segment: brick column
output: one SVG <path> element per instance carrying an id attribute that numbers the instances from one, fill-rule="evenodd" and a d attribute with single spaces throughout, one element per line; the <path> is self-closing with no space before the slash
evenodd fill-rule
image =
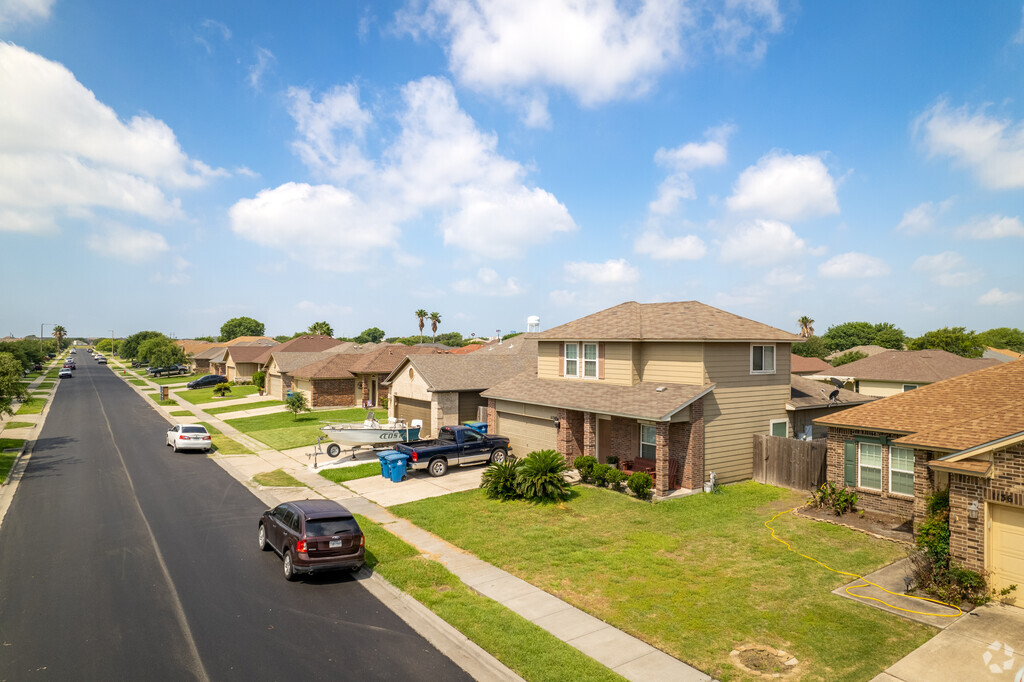
<path id="1" fill-rule="evenodd" d="M 496 400 L 490 397 L 487 404 L 487 417 L 488 429 L 490 433 L 497 433 L 496 426 L 497 428 L 496 404 Z"/>
<path id="2" fill-rule="evenodd" d="M 573 449 L 571 444 L 572 436 L 572 428 L 568 419 L 568 410 L 560 407 L 556 412 L 556 417 L 559 422 L 556 435 L 556 444 L 558 451 L 564 455 L 567 459 L 571 457 Z"/>
<path id="3" fill-rule="evenodd" d="M 685 460 L 681 472 L 681 488 L 694 489 L 702 488 L 705 480 L 704 463 L 704 434 L 703 397 L 692 404 L 690 410 L 690 427 L 688 431 L 688 440 Z"/>
<path id="4" fill-rule="evenodd" d="M 657 496 L 664 496 L 668 494 L 669 490 L 669 442 L 670 422 L 658 422 L 656 428 L 656 470 L 657 474 L 656 478 L 655 491 Z"/>
<path id="5" fill-rule="evenodd" d="M 584 412 L 583 454 L 587 456 L 597 457 L 596 431 L 597 427 L 597 415 L 592 412 Z"/>

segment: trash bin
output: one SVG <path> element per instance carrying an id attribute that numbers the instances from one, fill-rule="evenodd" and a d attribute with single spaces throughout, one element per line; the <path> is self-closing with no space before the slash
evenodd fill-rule
<path id="1" fill-rule="evenodd" d="M 393 451 L 385 457 L 389 468 L 390 480 L 393 482 L 400 482 L 405 478 L 406 474 L 408 455 Z"/>
<path id="2" fill-rule="evenodd" d="M 487 428 L 488 426 L 486 422 L 465 422 L 464 425 L 477 431 L 483 434 L 487 434 Z"/>
<path id="3" fill-rule="evenodd" d="M 390 467 L 390 461 L 386 458 L 391 455 L 398 454 L 395 450 L 386 450 L 378 453 L 378 459 L 380 464 L 382 477 L 387 478 L 391 478 Z"/>

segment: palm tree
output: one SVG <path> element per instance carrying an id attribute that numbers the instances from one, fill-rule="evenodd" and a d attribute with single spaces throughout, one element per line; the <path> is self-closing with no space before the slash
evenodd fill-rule
<path id="1" fill-rule="evenodd" d="M 414 313 L 418 320 L 418 325 L 421 339 L 420 340 L 421 344 L 423 341 L 423 336 L 424 322 L 428 315 L 427 311 L 423 309 L 419 309 Z"/>
<path id="2" fill-rule="evenodd" d="M 432 336 L 432 344 L 436 337 L 436 333 L 438 326 L 441 322 L 441 317 L 439 313 L 435 312 L 432 312 L 428 315 L 431 322 Z"/>
<path id="3" fill-rule="evenodd" d="M 333 337 L 333 329 L 329 323 L 325 321 L 321 321 L 311 324 L 308 329 L 308 332 L 315 335 L 321 335 Z"/>
<path id="4" fill-rule="evenodd" d="M 67 334 L 66 329 L 61 325 L 55 325 L 52 331 L 52 335 L 56 338 L 57 342 L 57 352 L 59 353 L 61 349 L 61 344 L 62 340 Z"/>
<path id="5" fill-rule="evenodd" d="M 814 333 L 813 323 L 816 321 L 806 315 L 799 318 L 798 322 L 801 328 L 800 332 L 800 336 L 806 339 L 811 337 Z"/>

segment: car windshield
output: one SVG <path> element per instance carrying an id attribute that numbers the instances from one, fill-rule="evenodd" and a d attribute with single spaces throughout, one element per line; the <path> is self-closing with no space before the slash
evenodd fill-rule
<path id="1" fill-rule="evenodd" d="M 306 521 L 306 535 L 309 537 L 318 537 L 322 536 L 335 535 L 358 532 L 358 526 L 356 522 L 353 518 L 319 518 Z"/>
<path id="2" fill-rule="evenodd" d="M 182 433 L 201 434 L 208 434 L 205 428 L 201 426 L 182 426 Z"/>

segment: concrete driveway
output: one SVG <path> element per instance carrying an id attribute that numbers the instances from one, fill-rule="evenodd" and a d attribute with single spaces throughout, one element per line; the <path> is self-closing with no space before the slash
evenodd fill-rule
<path id="1" fill-rule="evenodd" d="M 1024 678 L 1024 608 L 999 604 L 987 604 L 960 618 L 923 645 L 874 678 L 874 682 L 904 681 L 909 682 L 961 682 L 965 680 L 1001 680 L 1019 682 Z"/>

